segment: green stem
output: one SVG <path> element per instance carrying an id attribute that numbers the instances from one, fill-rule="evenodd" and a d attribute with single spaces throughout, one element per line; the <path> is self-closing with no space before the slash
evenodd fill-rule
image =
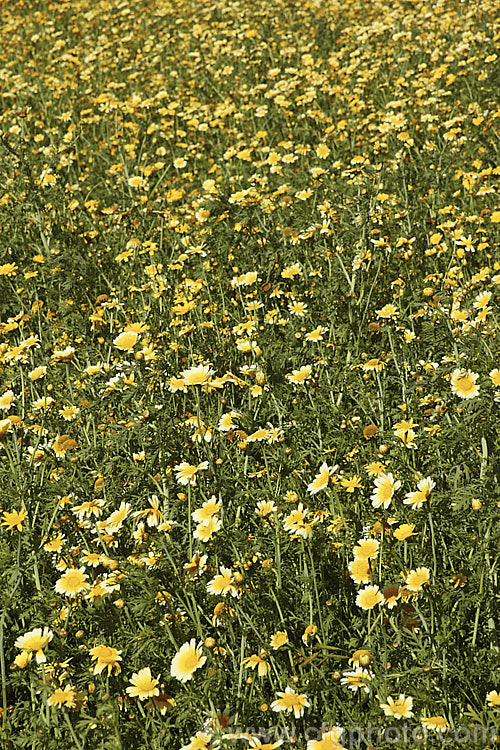
<path id="1" fill-rule="evenodd" d="M 431 533 L 431 543 L 433 562 L 433 581 L 435 580 L 437 569 L 436 547 L 435 544 L 435 535 L 432 518 L 432 515 L 429 511 L 428 517 L 429 525 Z"/>
<path id="2" fill-rule="evenodd" d="M 281 557 L 280 534 L 280 530 L 278 518 L 276 511 L 274 515 L 275 525 L 275 549 L 276 563 L 277 583 L 277 587 L 280 591 L 282 587 L 281 564 Z"/>
<path id="3" fill-rule="evenodd" d="M 66 709 L 64 709 L 64 718 L 69 729 L 74 742 L 76 747 L 79 750 L 83 750 L 83 746 L 79 741 L 77 738 L 71 723 Z"/>
<path id="4" fill-rule="evenodd" d="M 191 485 L 188 483 L 188 533 L 189 556 L 189 560 L 192 560 L 193 554 L 193 544 L 192 529 L 191 506 Z"/>
<path id="5" fill-rule="evenodd" d="M 323 620 L 321 613 L 322 612 L 317 584 L 313 557 L 310 545 L 307 546 L 311 565 L 313 585 L 316 600 L 318 616 L 320 624 L 320 628 L 322 637 L 323 644 L 326 642 L 326 634 L 324 629 Z"/>
<path id="6" fill-rule="evenodd" d="M 479 619 L 480 612 L 481 602 L 479 602 L 476 609 L 474 625 L 472 641 L 472 647 L 474 648 L 476 644 L 477 635 L 478 631 Z M 483 590 L 484 574 L 484 568 L 481 572 L 480 584 L 479 589 L 479 595 L 481 596 Z"/>
<path id="7" fill-rule="evenodd" d="M 404 376 L 400 367 L 396 356 L 396 352 L 393 339 L 390 325 L 388 325 L 387 329 L 391 350 L 396 368 L 399 375 L 402 387 L 402 397 L 403 403 L 406 403 L 406 384 Z"/>
<path id="8" fill-rule="evenodd" d="M 2 728 L 4 731 L 7 718 L 7 703 L 6 680 L 5 658 L 4 653 L 4 627 L 6 612 L 6 608 L 4 608 L 0 621 L 0 664 L 2 684 L 2 705 L 3 709 L 2 718 Z"/>
<path id="9" fill-rule="evenodd" d="M 380 375 L 378 371 L 375 372 L 378 386 L 378 401 L 380 417 L 380 422 L 381 432 L 384 432 L 384 396 L 382 384 L 380 377 Z"/>

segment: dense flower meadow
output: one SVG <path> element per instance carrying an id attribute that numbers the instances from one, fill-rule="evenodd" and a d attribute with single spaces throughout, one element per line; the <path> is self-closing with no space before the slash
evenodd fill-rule
<path id="1" fill-rule="evenodd" d="M 0 597 L 1 747 L 7 750 L 248 750 L 394 747 L 395 730 L 410 733 L 400 747 L 469 746 L 494 747 L 500 734 L 500 549 L 499 152 L 500 8 L 496 0 L 252 0 L 4 0 L 0 57 Z"/>

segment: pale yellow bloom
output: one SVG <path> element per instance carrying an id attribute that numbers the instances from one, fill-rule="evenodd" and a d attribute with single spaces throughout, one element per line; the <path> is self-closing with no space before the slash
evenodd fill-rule
<path id="1" fill-rule="evenodd" d="M 344 671 L 341 680 L 341 685 L 346 685 L 351 691 L 356 692 L 360 689 L 367 693 L 369 692 L 369 686 L 368 684 L 373 677 L 373 675 L 370 671 L 365 669 L 361 666 L 357 666 L 354 671 Z"/>
<path id="2" fill-rule="evenodd" d="M 351 663 L 356 667 L 363 666 L 367 666 L 372 660 L 372 656 L 371 652 L 365 649 L 358 649 L 353 653 L 351 658 L 349 659 L 349 663 Z"/>
<path id="3" fill-rule="evenodd" d="M 112 673 L 117 674 L 121 671 L 120 665 L 118 663 L 121 659 L 121 652 L 115 648 L 101 645 L 90 649 L 90 653 L 93 659 L 97 660 L 93 670 L 93 674 L 101 674 L 106 667 L 108 671 L 108 675 Z"/>
<path id="4" fill-rule="evenodd" d="M 222 523 L 221 519 L 215 516 L 211 516 L 207 521 L 200 522 L 193 533 L 193 537 L 202 542 L 210 541 L 213 535 L 222 528 Z"/>
<path id="5" fill-rule="evenodd" d="M 376 584 L 367 586 L 359 592 L 356 598 L 356 604 L 363 609 L 367 610 L 372 608 L 383 601 L 383 595 Z"/>
<path id="6" fill-rule="evenodd" d="M 277 511 L 277 507 L 274 501 L 261 500 L 257 502 L 255 511 L 259 516 L 263 518 L 267 518 L 273 515 Z"/>
<path id="7" fill-rule="evenodd" d="M 202 653 L 202 647 L 201 643 L 196 646 L 196 641 L 193 637 L 190 642 L 185 642 L 173 658 L 171 666 L 171 675 L 182 682 L 186 682 L 192 678 L 196 670 L 203 666 L 207 659 Z"/>
<path id="8" fill-rule="evenodd" d="M 85 591 L 89 588 L 88 578 L 84 567 L 77 569 L 69 569 L 57 582 L 55 588 L 56 592 L 72 598 Z"/>
<path id="9" fill-rule="evenodd" d="M 434 716 L 432 717 L 422 717 L 421 722 L 424 727 L 432 729 L 439 732 L 445 732 L 450 726 L 448 722 L 444 717 L 440 716 Z"/>
<path id="10" fill-rule="evenodd" d="M 129 351 L 133 349 L 139 338 L 139 336 L 136 332 L 131 331 L 127 332 L 123 332 L 116 337 L 113 341 L 114 345 L 119 349 L 123 351 Z"/>
<path id="11" fill-rule="evenodd" d="M 409 591 L 416 592 L 423 588 L 422 587 L 430 582 L 430 570 L 425 567 L 420 567 L 415 570 L 410 571 L 406 578 L 406 586 Z"/>
<path id="12" fill-rule="evenodd" d="M 212 517 L 218 513 L 221 507 L 221 502 L 217 500 L 213 494 L 202 506 L 202 507 L 192 512 L 192 516 L 193 520 L 197 523 L 201 523 L 209 521 Z"/>
<path id="13" fill-rule="evenodd" d="M 415 524 L 402 524 L 396 529 L 395 529 L 393 533 L 395 538 L 399 540 L 399 541 L 403 541 L 413 535 Z"/>
<path id="14" fill-rule="evenodd" d="M 44 629 L 38 628 L 30 631 L 24 635 L 17 638 L 14 644 L 16 648 L 20 648 L 25 652 L 35 653 L 37 664 L 45 663 L 47 659 L 43 651 L 47 646 L 53 637 L 53 633 L 48 627 L 44 627 Z"/>
<path id="15" fill-rule="evenodd" d="M 338 467 L 338 466 L 331 467 L 324 461 L 319 468 L 319 472 L 314 479 L 308 486 L 307 489 L 310 494 L 315 494 L 320 491 L 327 488 L 331 478 Z"/>
<path id="16" fill-rule="evenodd" d="M 391 472 L 387 474 L 382 474 L 375 479 L 374 488 L 371 498 L 373 507 L 378 508 L 388 508 L 390 504 L 395 491 L 397 491 L 401 486 L 401 480 L 395 480 Z"/>
<path id="17" fill-rule="evenodd" d="M 207 585 L 207 591 L 212 594 L 225 596 L 228 592 L 234 597 L 238 596 L 238 591 L 235 585 L 232 570 L 221 565 L 220 568 L 220 574 L 215 576 Z"/>
<path id="18" fill-rule="evenodd" d="M 160 693 L 158 686 L 159 680 L 152 677 L 151 672 L 149 667 L 147 667 L 134 674 L 130 680 L 132 686 L 126 688 L 126 692 L 132 697 L 138 697 L 141 701 L 151 697 L 158 696 Z"/>
<path id="19" fill-rule="evenodd" d="M 265 651 L 261 651 L 259 655 L 255 654 L 252 655 L 243 659 L 243 665 L 248 668 L 256 669 L 260 678 L 266 676 L 269 670 L 269 665 L 266 661 L 267 654 Z"/>
<path id="20" fill-rule="evenodd" d="M 215 372 L 209 364 L 207 365 L 202 365 L 196 366 L 182 372 L 181 374 L 183 381 L 186 386 L 193 385 L 204 385 L 210 381 Z"/>
<path id="21" fill-rule="evenodd" d="M 366 559 L 355 559 L 349 563 L 348 568 L 351 578 L 357 583 L 368 583 L 371 579 L 371 570 L 369 561 Z"/>
<path id="22" fill-rule="evenodd" d="M 271 703 L 271 710 L 278 712 L 285 711 L 294 714 L 295 718 L 300 718 L 303 716 L 305 708 L 310 706 L 306 695 L 297 693 L 290 687 L 286 687 L 284 692 L 278 692 L 278 699 Z"/>
<path id="23" fill-rule="evenodd" d="M 174 467 L 176 474 L 176 478 L 179 483 L 183 485 L 196 485 L 197 478 L 201 471 L 208 469 L 208 461 L 204 461 L 197 465 L 191 465 L 186 462 L 182 462 Z"/>
<path id="24" fill-rule="evenodd" d="M 420 480 L 417 485 L 417 491 L 407 493 L 403 501 L 404 504 L 411 505 L 412 509 L 419 509 L 428 501 L 431 491 L 435 488 L 435 483 L 429 476 Z"/>
<path id="25" fill-rule="evenodd" d="M 311 379 L 312 375 L 312 365 L 305 365 L 298 369 L 299 370 L 294 370 L 290 373 L 286 374 L 286 378 L 288 382 L 294 385 L 299 385 L 307 383 L 307 381 Z"/>
<path id="26" fill-rule="evenodd" d="M 400 694 L 398 698 L 394 699 L 389 695 L 387 699 L 387 703 L 380 705 L 386 716 L 393 717 L 397 719 L 406 718 L 410 718 L 414 715 L 412 711 L 413 704 L 413 700 L 411 697 L 407 697 L 403 694 Z"/>
<path id="27" fill-rule="evenodd" d="M 288 643 L 288 636 L 286 631 L 276 631 L 271 638 L 270 643 L 271 647 L 275 650 L 279 649 L 282 646 Z"/>
<path id="28" fill-rule="evenodd" d="M 63 689 L 59 688 L 55 690 L 53 694 L 47 698 L 47 703 L 52 706 L 59 706 L 57 707 L 65 706 L 68 708 L 73 708 L 76 704 L 77 691 L 69 684 Z"/>
<path id="29" fill-rule="evenodd" d="M 312 623 L 306 627 L 304 632 L 302 636 L 302 640 L 307 646 L 307 644 L 312 637 L 316 635 L 318 629 L 316 625 Z"/>
<path id="30" fill-rule="evenodd" d="M 353 552 L 355 559 L 367 560 L 373 558 L 377 556 L 380 544 L 378 540 L 372 539 L 363 539 L 358 541 L 357 546 L 354 547 Z"/>
<path id="31" fill-rule="evenodd" d="M 335 729 L 323 733 L 320 740 L 308 740 L 307 746 L 307 750 L 341 750 L 345 746 L 339 742 L 344 730 L 341 728 L 333 728 Z"/>
<path id="32" fill-rule="evenodd" d="M 9 411 L 15 402 L 16 398 L 12 390 L 7 390 L 0 398 L 0 410 L 5 411 Z"/>
<path id="33" fill-rule="evenodd" d="M 475 397 L 479 394 L 479 387 L 476 383 L 479 376 L 478 374 L 467 370 L 455 369 L 451 376 L 451 386 L 452 392 L 460 398 L 465 399 L 471 399 Z"/>
<path id="34" fill-rule="evenodd" d="M 486 702 L 489 708 L 500 708 L 500 693 L 496 690 L 491 690 L 486 696 Z"/>

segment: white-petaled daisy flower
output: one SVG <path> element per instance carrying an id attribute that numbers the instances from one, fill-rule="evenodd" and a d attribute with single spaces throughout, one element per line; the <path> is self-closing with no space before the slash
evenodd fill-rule
<path id="1" fill-rule="evenodd" d="M 238 589 L 236 588 L 233 575 L 232 570 L 221 565 L 220 568 L 220 574 L 216 575 L 207 585 L 207 592 L 216 595 L 220 595 L 225 596 L 228 592 L 235 598 L 238 594 Z"/>
<path id="2" fill-rule="evenodd" d="M 374 482 L 375 486 L 371 498 L 373 507 L 378 508 L 382 507 L 387 510 L 394 494 L 401 486 L 401 480 L 395 480 L 392 473 L 384 473 L 377 477 Z"/>
<path id="3" fill-rule="evenodd" d="M 479 376 L 479 375 L 468 370 L 456 369 L 451 373 L 451 389 L 453 394 L 463 399 L 471 399 L 475 397 L 479 394 L 479 387 L 476 382 Z"/>
<path id="4" fill-rule="evenodd" d="M 215 372 L 209 364 L 207 365 L 202 365 L 196 366 L 182 372 L 181 375 L 185 385 L 204 385 L 210 381 Z"/>
<path id="5" fill-rule="evenodd" d="M 43 628 L 36 628 L 17 638 L 14 644 L 16 648 L 20 648 L 25 652 L 30 653 L 34 652 L 36 655 L 36 660 L 39 665 L 47 661 L 46 657 L 43 650 L 53 638 L 53 632 L 47 627 Z"/>
<path id="6" fill-rule="evenodd" d="M 413 703 L 413 698 L 408 696 L 407 698 L 404 694 L 399 694 L 398 698 L 394 699 L 389 695 L 387 699 L 387 703 L 380 705 L 384 712 L 385 716 L 392 717 L 397 719 L 406 718 L 410 718 L 414 716 L 412 711 Z"/>
<path id="7" fill-rule="evenodd" d="M 356 601 L 356 605 L 366 610 L 373 608 L 382 602 L 384 598 L 382 593 L 377 585 L 368 585 L 357 594 Z"/>
<path id="8" fill-rule="evenodd" d="M 428 501 L 431 491 L 435 486 L 435 482 L 429 477 L 425 477 L 418 482 L 416 491 L 407 493 L 403 501 L 404 504 L 409 505 L 415 510 L 420 508 Z"/>
<path id="9" fill-rule="evenodd" d="M 201 471 L 208 469 L 208 461 L 204 461 L 197 465 L 191 465 L 186 462 L 182 462 L 174 467 L 176 474 L 176 478 L 179 483 L 183 485 L 196 485 L 197 477 Z"/>
<path id="10" fill-rule="evenodd" d="M 185 642 L 173 658 L 171 666 L 171 675 L 182 682 L 186 682 L 192 678 L 195 671 L 204 665 L 207 659 L 202 653 L 202 647 L 201 643 L 197 645 L 194 638 L 189 642 Z"/>
<path id="11" fill-rule="evenodd" d="M 297 693 L 290 687 L 286 687 L 284 692 L 278 692 L 278 699 L 271 703 L 271 710 L 278 712 L 285 711 L 294 713 L 295 718 L 300 718 L 303 716 L 305 708 L 310 706 L 306 695 Z"/>
<path id="12" fill-rule="evenodd" d="M 367 693 L 369 692 L 369 683 L 373 677 L 373 673 L 362 666 L 358 666 L 354 671 L 344 671 L 340 682 L 354 692 L 361 690 Z"/>
<path id="13" fill-rule="evenodd" d="M 311 483 L 308 485 L 307 490 L 310 494 L 315 494 L 320 491 L 327 488 L 331 477 L 333 476 L 335 471 L 338 469 L 338 465 L 330 468 L 326 462 L 323 462 L 319 468 L 319 472 Z"/>

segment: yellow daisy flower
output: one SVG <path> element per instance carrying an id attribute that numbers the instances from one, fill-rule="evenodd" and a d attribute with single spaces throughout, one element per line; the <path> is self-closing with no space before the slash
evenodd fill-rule
<path id="1" fill-rule="evenodd" d="M 259 677 L 265 677 L 269 670 L 269 665 L 266 661 L 267 653 L 263 649 L 259 655 L 255 654 L 252 655 L 243 659 L 243 665 L 248 668 L 257 669 Z"/>
<path id="2" fill-rule="evenodd" d="M 5 511 L 3 514 L 3 518 L 2 525 L 7 527 L 11 531 L 17 528 L 20 533 L 22 530 L 22 525 L 28 514 L 24 508 L 19 511 L 15 510 L 9 512 Z"/>
<path id="3" fill-rule="evenodd" d="M 468 370 L 455 369 L 451 375 L 451 387 L 452 393 L 463 399 L 471 399 L 475 397 L 479 394 L 479 387 L 476 383 L 479 375 Z"/>
<path id="4" fill-rule="evenodd" d="M 131 351 L 134 347 L 138 341 L 139 337 L 138 333 L 131 331 L 121 333 L 113 340 L 114 346 L 123 351 Z"/>
<path id="5" fill-rule="evenodd" d="M 179 483 L 183 485 L 196 485 L 197 478 L 200 472 L 207 469 L 209 465 L 207 461 L 204 461 L 197 465 L 191 465 L 186 462 L 182 462 L 174 467 L 176 474 L 176 478 Z"/>
<path id="6" fill-rule="evenodd" d="M 406 718 L 410 718 L 414 716 L 412 711 L 413 703 L 412 697 L 407 697 L 403 694 L 400 694 L 398 698 L 394 699 L 389 695 L 387 699 L 387 703 L 380 705 L 384 712 L 385 716 L 393 717 L 397 719 Z"/>
<path id="7" fill-rule="evenodd" d="M 201 508 L 194 511 L 191 513 L 193 520 L 197 523 L 201 523 L 209 521 L 212 517 L 218 513 L 221 507 L 221 502 L 217 500 L 213 494 L 209 499 L 209 500 L 204 503 Z"/>
<path id="8" fill-rule="evenodd" d="M 362 690 L 367 693 L 369 692 L 369 686 L 368 684 L 373 677 L 373 675 L 370 671 L 365 669 L 361 666 L 357 666 L 354 671 L 344 671 L 340 681 L 341 685 L 345 685 L 354 692 L 358 690 Z"/>
<path id="9" fill-rule="evenodd" d="M 436 486 L 434 481 L 429 476 L 420 480 L 417 485 L 417 491 L 407 493 L 403 501 L 404 504 L 411 505 L 412 509 L 418 509 L 422 507 L 425 502 L 426 504 L 432 490 Z"/>
<path id="10" fill-rule="evenodd" d="M 93 670 L 93 674 L 101 674 L 106 667 L 108 671 L 108 675 L 112 673 L 117 674 L 122 670 L 118 663 L 121 659 L 121 652 L 115 648 L 101 645 L 90 649 L 90 653 L 92 658 L 97 660 Z"/>
<path id="11" fill-rule="evenodd" d="M 210 381 L 215 372 L 209 364 L 206 365 L 202 365 L 196 366 L 182 372 L 181 374 L 183 381 L 186 386 L 193 385 L 204 385 Z"/>
<path id="12" fill-rule="evenodd" d="M 234 580 L 232 570 L 221 565 L 220 568 L 220 574 L 215 576 L 207 585 L 207 591 L 212 594 L 225 596 L 228 592 L 235 598 L 238 594 L 238 590 L 234 584 Z"/>
<path id="13" fill-rule="evenodd" d="M 370 585 L 367 586 L 359 592 L 356 598 L 356 605 L 365 610 L 371 609 L 383 601 L 383 595 L 377 585 Z"/>
<path id="14" fill-rule="evenodd" d="M 193 537 L 202 542 L 210 541 L 213 535 L 222 528 L 222 520 L 213 515 L 206 521 L 199 523 L 193 533 Z"/>
<path id="15" fill-rule="evenodd" d="M 371 569 L 368 560 L 364 559 L 355 559 L 349 563 L 348 568 L 351 578 L 357 583 L 368 583 L 371 579 Z"/>
<path id="16" fill-rule="evenodd" d="M 327 488 L 329 484 L 331 476 L 332 476 L 338 467 L 339 466 L 329 467 L 325 461 L 319 468 L 319 472 L 311 483 L 308 485 L 307 490 L 310 494 L 315 494 L 320 491 Z"/>
<path id="17" fill-rule="evenodd" d="M 351 658 L 349 659 L 349 663 L 356 667 L 362 666 L 366 666 L 372 661 L 372 657 L 371 652 L 365 649 L 358 649 L 353 653 Z"/>
<path id="18" fill-rule="evenodd" d="M 307 383 L 307 381 L 311 379 L 312 375 L 312 365 L 305 365 L 298 369 L 286 374 L 286 378 L 288 382 L 294 385 L 299 385 Z"/>
<path id="19" fill-rule="evenodd" d="M 496 690 L 491 690 L 486 696 L 486 702 L 489 708 L 500 708 L 500 693 Z"/>
<path id="20" fill-rule="evenodd" d="M 171 675 L 182 682 L 186 682 L 192 678 L 196 670 L 203 666 L 207 659 L 202 653 L 202 647 L 201 643 L 197 645 L 194 638 L 189 642 L 184 643 L 174 657 L 171 666 Z"/>
<path id="21" fill-rule="evenodd" d="M 433 729 L 439 732 L 445 732 L 450 726 L 448 722 L 444 717 L 440 716 L 435 716 L 431 717 L 422 717 L 421 720 L 422 725 L 426 728 Z"/>
<path id="22" fill-rule="evenodd" d="M 405 583 L 408 590 L 414 592 L 421 590 L 424 585 L 429 584 L 430 580 L 430 570 L 425 567 L 420 567 L 415 570 L 413 570 L 407 575 Z"/>
<path id="23" fill-rule="evenodd" d="M 415 524 L 402 524 L 396 529 L 395 529 L 393 533 L 395 538 L 399 540 L 399 541 L 403 541 L 415 534 L 414 533 Z"/>
<path id="24" fill-rule="evenodd" d="M 278 712 L 285 711 L 293 714 L 297 719 L 302 717 L 304 713 L 304 709 L 310 706 L 306 695 L 297 693 L 290 687 L 286 687 L 284 692 L 278 692 L 278 699 L 271 703 L 271 710 Z"/>
<path id="25" fill-rule="evenodd" d="M 373 507 L 378 508 L 382 507 L 386 509 L 389 507 L 394 494 L 401 486 L 401 480 L 395 480 L 391 472 L 386 474 L 382 474 L 375 479 L 375 486 L 371 498 Z"/>
<path id="26" fill-rule="evenodd" d="M 373 558 L 377 556 L 380 544 L 378 540 L 372 539 L 363 539 L 358 541 L 357 546 L 354 547 L 353 552 L 355 559 L 366 560 Z"/>
<path id="27" fill-rule="evenodd" d="M 279 649 L 282 646 L 288 643 L 288 635 L 286 631 L 278 631 L 272 635 L 270 642 L 271 647 L 275 650 Z"/>
<path id="28" fill-rule="evenodd" d="M 57 688 L 52 695 L 47 698 L 47 703 L 50 705 L 59 707 L 64 706 L 68 708 L 75 708 L 77 692 L 69 683 L 64 689 Z"/>
<path id="29" fill-rule="evenodd" d="M 0 398 L 0 410 L 6 411 L 10 410 L 10 409 L 16 400 L 16 398 L 12 390 L 7 390 Z"/>
<path id="30" fill-rule="evenodd" d="M 44 629 L 38 628 L 30 631 L 24 635 L 17 638 L 14 644 L 16 648 L 20 648 L 25 652 L 36 653 L 36 660 L 38 664 L 45 663 L 47 660 L 43 650 L 53 638 L 53 633 L 48 627 L 44 627 Z"/>
<path id="31" fill-rule="evenodd" d="M 56 592 L 72 598 L 85 591 L 89 588 L 88 578 L 84 567 L 77 569 L 69 569 L 57 582 L 55 588 Z"/>
<path id="32" fill-rule="evenodd" d="M 332 730 L 324 732 L 320 740 L 308 740 L 307 746 L 307 750 L 341 750 L 344 746 L 340 741 L 344 730 L 340 728 L 336 728 Z"/>
<path id="33" fill-rule="evenodd" d="M 151 697 L 158 696 L 160 692 L 158 686 L 159 680 L 151 676 L 151 672 L 149 667 L 147 667 L 134 674 L 130 680 L 131 684 L 131 687 L 127 687 L 126 690 L 130 697 L 138 697 L 141 701 Z"/>

